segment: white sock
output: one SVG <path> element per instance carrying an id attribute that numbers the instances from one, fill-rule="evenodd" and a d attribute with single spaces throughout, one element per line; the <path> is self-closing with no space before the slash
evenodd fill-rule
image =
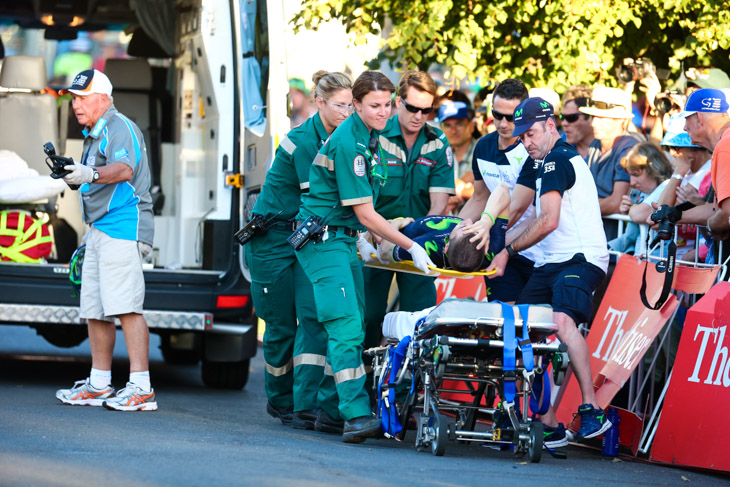
<path id="1" fill-rule="evenodd" d="M 148 370 L 143 372 L 138 372 L 130 373 L 129 381 L 144 392 L 150 392 L 151 388 L 150 375 Z"/>
<path id="2" fill-rule="evenodd" d="M 104 389 L 111 385 L 111 370 L 101 370 L 92 368 L 89 377 L 91 386 L 98 390 Z"/>

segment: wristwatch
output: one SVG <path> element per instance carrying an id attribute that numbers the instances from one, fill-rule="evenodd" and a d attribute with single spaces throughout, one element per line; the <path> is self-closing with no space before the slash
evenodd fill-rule
<path id="1" fill-rule="evenodd" d="M 675 173 L 671 175 L 671 178 L 674 179 L 681 181 L 683 180 L 684 176 L 683 176 L 680 174 Z"/>
<path id="2" fill-rule="evenodd" d="M 92 182 L 93 183 L 94 183 L 98 180 L 100 176 L 99 172 L 95 169 L 93 169 Z"/>
<path id="3" fill-rule="evenodd" d="M 507 245 L 505 248 L 506 252 L 507 251 L 509 258 L 512 258 L 519 254 L 518 253 L 518 252 L 514 250 L 511 244 Z"/>

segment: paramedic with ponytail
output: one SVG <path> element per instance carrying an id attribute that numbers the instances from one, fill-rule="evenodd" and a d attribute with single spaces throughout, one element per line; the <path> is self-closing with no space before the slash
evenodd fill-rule
<path id="1" fill-rule="evenodd" d="M 84 222 L 89 225 L 84 239 L 86 243 L 80 298 L 80 318 L 88 320 L 88 331 L 92 357 L 92 368 L 89 378 L 76 382 L 73 388 L 57 391 L 56 396 L 63 404 L 103 406 L 109 409 L 123 411 L 142 411 L 157 410 L 157 405 L 149 374 L 149 331 L 143 313 L 145 290 L 142 260 L 152 249 L 154 225 L 151 197 L 149 191 L 151 178 L 143 136 L 136 124 L 116 110 L 113 104 L 111 83 L 106 75 L 97 70 L 87 70 L 78 74 L 67 91 L 71 93 L 73 110 L 85 136 L 81 161 L 64 167 L 69 173 L 63 179 L 70 185 L 78 185 Z M 130 376 L 126 387 L 116 392 L 111 383 L 111 367 L 116 335 L 115 317 L 120 319 L 130 360 Z"/>
<path id="2" fill-rule="evenodd" d="M 352 81 L 344 73 L 320 71 L 313 75 L 315 98 L 319 111 L 288 133 L 280 144 L 252 213 L 274 223 L 265 233 L 255 235 L 246 245 L 246 261 L 252 277 L 251 289 L 255 309 L 266 325 L 263 343 L 265 366 L 265 388 L 268 400 L 267 407 L 269 414 L 298 429 L 311 429 L 315 427 L 318 388 L 323 376 L 326 352 L 326 335 L 317 321 L 311 285 L 296 259 L 294 250 L 287 242 L 299 206 L 301 195 L 309 190 L 309 173 L 313 160 L 330 135 L 352 112 Z"/>
<path id="3" fill-rule="evenodd" d="M 578 438 L 592 438 L 601 434 L 611 427 L 611 423 L 597 404 L 594 391 L 587 343 L 577 328 L 577 324 L 590 322 L 592 310 L 592 293 L 605 277 L 608 264 L 608 253 L 595 183 L 585 162 L 573 147 L 561 139 L 556 127 L 552 105 L 541 98 L 524 99 L 514 110 L 514 135 L 520 137 L 530 156 L 541 163 L 535 182 L 536 194 L 536 218 L 502 251 L 494 258 L 489 270 L 495 269 L 498 275 L 503 271 L 508 260 L 524 249 L 537 245 L 542 251 L 542 258 L 536 261 L 534 271 L 517 299 L 517 304 L 552 304 L 553 320 L 558 326 L 557 336 L 567 347 L 568 354 L 582 394 L 583 403 L 578 409 L 581 420 Z M 545 425 L 545 445 L 552 448 L 567 445 L 565 427 L 557 421 L 552 405 L 541 420 Z"/>
<path id="4" fill-rule="evenodd" d="M 352 91 L 355 113 L 339 126 L 313 161 L 310 172 L 310 191 L 302 196 L 302 205 L 296 220 L 304 221 L 290 239 L 293 245 L 299 241 L 297 258 L 313 286 L 317 316 L 327 335 L 327 364 L 318 397 L 328 399 L 338 395 L 339 405 L 337 409 L 331 408 L 329 400 L 320 400 L 321 412 L 315 424 L 330 427 L 333 432 L 339 424 L 344 442 L 357 443 L 380 434 L 380 420 L 372 416 L 369 397 L 365 389 L 366 374 L 362 359 L 364 296 L 362 266 L 357 254 L 358 248 L 365 255 L 376 252 L 371 245 L 364 245 L 358 234 L 365 229 L 408 250 L 416 266 L 426 272 L 431 262 L 424 249 L 389 225 L 373 208 L 381 186 L 387 183 L 387 174 L 378 141 L 378 134 L 385 126 L 391 111 L 391 97 L 396 88 L 385 75 L 376 71 L 366 71 L 354 82 Z M 308 222 L 323 226 L 322 231 L 310 239 L 311 233 L 304 231 Z"/>

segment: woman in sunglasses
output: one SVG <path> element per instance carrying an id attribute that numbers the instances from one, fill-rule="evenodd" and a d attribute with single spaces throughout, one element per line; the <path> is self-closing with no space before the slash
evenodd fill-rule
<path id="1" fill-rule="evenodd" d="M 323 375 L 326 350 L 324 332 L 320 326 L 313 306 L 312 287 L 296 259 L 294 249 L 285 241 L 292 233 L 292 221 L 298 208 L 301 194 L 309 189 L 309 171 L 312 161 L 329 136 L 352 112 L 352 80 L 344 73 L 320 71 L 313 75 L 315 99 L 319 111 L 288 133 L 279 145 L 273 162 L 252 213 L 275 223 L 266 233 L 256 235 L 246 244 L 245 255 L 252 279 L 251 290 L 256 313 L 267 323 L 263 346 L 265 362 L 265 388 L 268 400 L 267 412 L 287 424 L 292 423 L 295 428 L 314 428 L 316 416 L 313 410 L 318 409 L 317 391 Z M 288 369 L 287 364 L 303 355 L 321 357 L 322 365 L 300 364 Z"/>
<path id="2" fill-rule="evenodd" d="M 357 256 L 358 246 L 363 256 L 368 256 L 376 250 L 357 235 L 365 226 L 370 233 L 386 239 L 408 250 L 416 266 L 425 272 L 432 263 L 424 249 L 389 225 L 373 208 L 380 184 L 387 176 L 376 133 L 385 127 L 391 108 L 391 97 L 396 88 L 385 75 L 376 71 L 366 71 L 354 82 L 352 91 L 355 113 L 340 125 L 314 159 L 310 171 L 310 191 L 302 196 L 302 204 L 296 219 L 303 222 L 291 238 L 292 245 L 300 237 L 296 256 L 312 286 L 318 320 L 327 335 L 327 361 L 333 375 L 326 375 L 319 389 L 319 398 L 340 398 L 337 409 L 328 402 L 319 403 L 322 410 L 315 424 L 320 430 L 334 432 L 341 430 L 343 442 L 358 443 L 380 434 L 380 420 L 371 416 L 370 400 L 365 388 L 366 375 L 362 360 L 364 292 L 363 288 L 362 265 Z M 323 227 L 321 231 L 304 232 L 315 221 Z"/>

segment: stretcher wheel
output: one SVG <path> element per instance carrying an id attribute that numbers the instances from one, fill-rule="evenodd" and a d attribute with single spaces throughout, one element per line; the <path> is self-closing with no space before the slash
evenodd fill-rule
<path id="1" fill-rule="evenodd" d="M 439 414 L 433 418 L 433 439 L 431 443 L 431 451 L 434 456 L 443 456 L 445 452 L 448 439 L 448 428 L 446 416 Z"/>
<path id="2" fill-rule="evenodd" d="M 538 463 L 540 462 L 543 448 L 544 428 L 543 423 L 536 421 L 530 423 L 529 431 L 530 441 L 528 448 L 528 454 L 531 462 Z"/>

